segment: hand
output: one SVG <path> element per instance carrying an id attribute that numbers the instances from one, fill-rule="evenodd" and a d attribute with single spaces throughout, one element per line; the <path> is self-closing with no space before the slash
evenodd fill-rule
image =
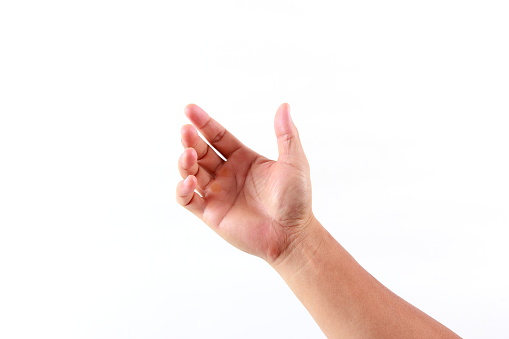
<path id="1" fill-rule="evenodd" d="M 187 117 L 202 134 L 228 161 L 223 161 L 198 135 L 192 124 L 182 127 L 182 143 L 186 149 L 179 160 L 179 170 L 184 180 L 177 185 L 177 201 L 196 215 L 227 241 L 242 250 L 260 257 L 269 262 L 288 284 L 328 337 L 393 338 L 459 338 L 453 332 L 391 292 L 360 266 L 355 260 L 323 227 L 314 217 L 311 208 L 311 189 L 308 164 L 300 142 L 297 130 L 290 117 L 288 104 L 282 104 L 277 111 L 275 119 L 275 129 L 279 152 L 278 161 L 272 161 L 250 150 L 196 105 L 188 105 L 185 110 Z"/>
<path id="2" fill-rule="evenodd" d="M 179 171 L 183 179 L 177 186 L 177 201 L 183 206 L 197 216 L 228 242 L 246 252 L 260 257 L 271 263 L 289 251 L 294 243 L 304 236 L 314 218 L 311 207 L 311 187 L 308 162 L 303 151 L 297 130 L 291 119 L 288 104 L 282 104 L 276 112 L 274 127 L 277 139 L 279 154 L 277 161 L 269 160 L 248 148 L 198 106 L 192 104 L 185 107 L 185 113 L 193 125 L 182 126 L 182 143 L 185 149 L 178 162 Z M 211 145 L 223 155 L 226 161 L 222 160 L 199 136 L 196 129 L 208 140 Z"/>

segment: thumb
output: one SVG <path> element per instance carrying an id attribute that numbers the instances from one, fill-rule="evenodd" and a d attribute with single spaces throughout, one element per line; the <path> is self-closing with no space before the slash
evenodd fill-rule
<path id="1" fill-rule="evenodd" d="M 292 120 L 290 114 L 290 109 L 289 104 L 283 102 L 278 109 L 275 116 L 274 126 L 277 139 L 279 155 L 278 160 L 294 163 L 296 161 L 305 157 L 297 129 Z"/>

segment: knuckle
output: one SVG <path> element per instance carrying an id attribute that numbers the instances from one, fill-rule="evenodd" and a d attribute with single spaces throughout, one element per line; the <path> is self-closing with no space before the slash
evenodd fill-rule
<path id="1" fill-rule="evenodd" d="M 225 129 L 221 129 L 215 136 L 211 141 L 213 143 L 217 143 L 221 141 L 225 135 L 226 134 L 226 130 Z"/>
<path id="2" fill-rule="evenodd" d="M 207 156 L 210 147 L 207 145 L 206 144 L 205 150 L 201 152 L 201 156 L 200 154 L 197 159 L 200 160 Z"/>
<path id="3" fill-rule="evenodd" d="M 184 207 L 187 207 L 190 203 L 192 199 L 190 199 L 186 196 L 183 196 L 179 194 L 178 193 L 176 199 L 179 204 Z"/>

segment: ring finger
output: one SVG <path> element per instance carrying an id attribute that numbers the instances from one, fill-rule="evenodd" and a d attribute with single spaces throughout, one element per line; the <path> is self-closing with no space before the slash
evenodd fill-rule
<path id="1" fill-rule="evenodd" d="M 189 175 L 193 175 L 196 177 L 198 185 L 198 190 L 202 196 L 204 191 L 209 184 L 212 179 L 211 175 L 198 163 L 196 150 L 193 148 L 186 148 L 183 153 L 179 159 L 178 164 L 179 171 L 183 179 L 187 178 Z"/>

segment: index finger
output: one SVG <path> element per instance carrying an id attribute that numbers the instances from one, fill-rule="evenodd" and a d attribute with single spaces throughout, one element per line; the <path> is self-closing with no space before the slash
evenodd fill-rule
<path id="1" fill-rule="evenodd" d="M 190 104 L 185 107 L 185 114 L 191 122 L 209 142 L 216 149 L 226 158 L 230 157 L 234 153 L 243 147 L 244 145 L 220 124 L 212 118 L 202 109 L 198 105 Z"/>

